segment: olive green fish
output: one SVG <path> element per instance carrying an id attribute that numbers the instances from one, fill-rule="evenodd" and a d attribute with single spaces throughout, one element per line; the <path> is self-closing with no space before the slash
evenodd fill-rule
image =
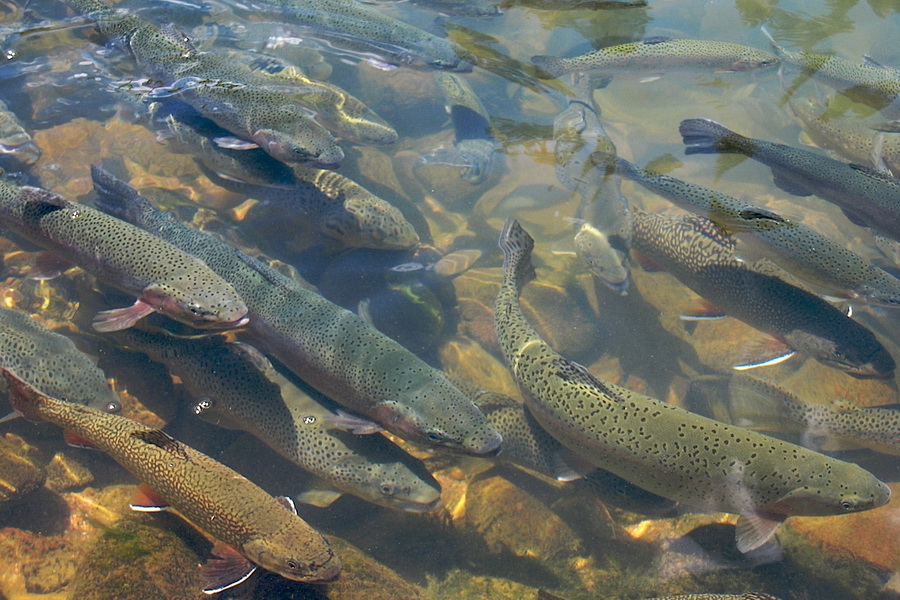
<path id="1" fill-rule="evenodd" d="M 225 328 L 241 326 L 247 323 L 247 306 L 232 286 L 198 259 L 130 224 L 89 207 L 71 202 L 54 193 L 35 187 L 19 187 L 7 181 L 0 181 L 0 223 L 18 235 L 49 250 L 63 259 L 76 264 L 108 284 L 137 297 L 135 304 L 130 307 L 99 312 L 93 326 L 98 331 L 107 332 L 130 327 L 138 320 L 156 311 L 191 326 L 202 328 Z M 52 276 L 46 272 L 39 276 Z"/>
<path id="2" fill-rule="evenodd" d="M 750 262 L 762 258 L 767 258 L 811 289 L 826 296 L 849 299 L 889 307 L 900 307 L 900 280 L 849 249 L 803 224 L 783 217 L 767 209 L 750 205 L 736 198 L 662 174 L 640 168 L 621 158 L 597 151 L 593 156 L 594 163 L 607 173 L 613 171 L 664 197 L 680 207 L 708 218 L 727 231 L 734 234 L 738 242 L 734 252 L 738 258 Z"/>
<path id="3" fill-rule="evenodd" d="M 314 583 L 334 580 L 340 572 L 341 564 L 325 539 L 283 503 L 235 471 L 158 430 L 146 427 L 132 420 L 50 397 L 37 390 L 7 369 L 1 370 L 10 388 L 14 408 L 26 418 L 51 422 L 72 432 L 105 452 L 193 523 L 228 547 L 217 551 L 223 561 L 210 561 L 207 572 L 212 584 L 203 591 L 211 595 L 243 582 L 258 566 L 292 580 Z M 132 506 L 136 510 L 147 511 L 164 510 L 168 505 L 140 503 Z"/>
<path id="4" fill-rule="evenodd" d="M 871 332 L 825 301 L 774 276 L 756 272 L 734 257 L 735 242 L 710 221 L 702 217 L 690 214 L 673 217 L 660 214 L 636 213 L 634 221 L 633 248 L 654 264 L 664 269 L 713 305 L 722 314 L 732 316 L 770 335 L 789 348 L 803 353 L 829 366 L 843 370 L 855 376 L 887 378 L 892 377 L 895 366 L 894 360 Z M 772 364 L 774 358 L 787 358 L 791 354 L 783 353 L 767 360 L 763 357 L 747 357 L 756 360 L 737 367 L 743 369 Z"/>
<path id="5" fill-rule="evenodd" d="M 561 58 L 545 55 L 532 56 L 531 60 L 539 69 L 538 76 L 544 78 L 556 78 L 567 73 L 578 72 L 600 75 L 635 72 L 654 73 L 699 70 L 713 70 L 719 72 L 745 71 L 776 66 L 780 61 L 776 55 L 745 45 L 711 40 L 685 39 L 675 39 L 664 37 L 655 37 L 644 40 L 606 47 L 571 58 Z"/>
<path id="6" fill-rule="evenodd" d="M 72 402 L 108 412 L 118 412 L 121 408 L 120 400 L 110 387 L 103 372 L 65 336 L 52 331 L 30 316 L 16 310 L 0 307 L 0 366 L 16 372 L 55 397 L 63 397 Z"/>
<path id="7" fill-rule="evenodd" d="M 502 440 L 473 403 L 436 370 L 354 314 L 334 304 L 218 239 L 181 224 L 169 214 L 156 209 L 134 189 L 94 166 L 92 172 L 101 208 L 169 241 L 184 251 L 203 260 L 220 275 L 234 284 L 250 307 L 252 329 L 248 331 L 263 349 L 324 395 L 353 411 L 377 422 L 386 429 L 410 441 L 431 445 L 439 445 L 474 454 L 496 453 Z"/>
<path id="8" fill-rule="evenodd" d="M 440 486 L 420 462 L 380 435 L 361 436 L 337 429 L 329 421 L 335 411 L 324 403 L 314 399 L 276 372 L 268 360 L 252 347 L 239 343 L 226 344 L 217 339 L 183 340 L 131 329 L 116 336 L 127 347 L 145 353 L 152 359 L 166 365 L 172 374 L 178 376 L 196 401 L 192 407 L 194 413 L 213 424 L 250 433 L 288 460 L 316 476 L 327 487 L 304 492 L 296 500 L 325 507 L 345 492 L 384 507 L 423 513 L 436 507 L 440 498 Z"/>
<path id="9" fill-rule="evenodd" d="M 900 240 L 900 180 L 869 167 L 845 163 L 808 150 L 746 137 L 736 133 L 714 121 L 703 119 L 688 119 L 681 122 L 679 129 L 686 147 L 686 154 L 705 153 L 740 153 L 772 168 L 775 183 L 779 188 L 798 196 L 816 195 L 837 204 L 847 217 L 856 224 L 869 227 L 894 239 Z"/>
<path id="10" fill-rule="evenodd" d="M 796 432 L 802 434 L 802 444 L 818 450 L 835 450 L 863 447 L 900 457 L 900 405 L 865 407 L 856 405 L 846 400 L 837 400 L 826 404 L 806 402 L 773 382 L 738 372 L 727 380 L 727 394 L 716 394 L 712 402 L 723 403 L 724 414 L 712 413 L 715 418 L 756 430 Z M 719 378 L 697 380 L 691 384 L 703 386 L 712 383 L 718 392 Z"/>
<path id="11" fill-rule="evenodd" d="M 507 220 L 499 241 L 504 254 L 503 277 L 495 308 L 496 329 L 503 355 L 523 392 L 530 413 L 554 438 L 592 463 L 652 493 L 707 510 L 740 514 L 736 535 L 738 549 L 745 553 L 766 543 L 782 520 L 792 515 L 825 516 L 872 509 L 890 501 L 890 488 L 861 468 L 755 432 L 705 418 L 596 378 L 585 367 L 564 358 L 548 346 L 526 320 L 517 301 L 522 287 L 534 274 L 531 259 L 534 241 L 514 220 Z"/>

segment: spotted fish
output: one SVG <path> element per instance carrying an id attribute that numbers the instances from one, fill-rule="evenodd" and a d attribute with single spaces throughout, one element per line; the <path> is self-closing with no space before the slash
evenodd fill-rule
<path id="1" fill-rule="evenodd" d="M 190 341 L 171 338 L 142 331 L 129 330 L 116 335 L 126 347 L 137 350 L 166 365 L 182 382 L 194 398 L 193 412 L 213 424 L 250 433 L 288 460 L 316 476 L 326 487 L 305 492 L 298 497 L 299 501 L 324 506 L 334 501 L 344 492 L 382 506 L 421 513 L 435 508 L 440 498 L 440 487 L 420 462 L 380 435 L 360 436 L 334 428 L 330 421 L 335 411 L 323 402 L 317 401 L 276 372 L 267 359 L 252 347 L 239 343 L 226 344 L 214 338 Z"/>
<path id="2" fill-rule="evenodd" d="M 35 187 L 20 187 L 8 182 L 0 182 L 0 222 L 20 236 L 43 247 L 90 272 L 106 283 L 138 298 L 132 307 L 99 312 L 93 324 L 97 331 L 112 331 L 129 327 L 138 320 L 155 311 L 192 326 L 203 328 L 228 328 L 247 324 L 247 307 L 233 287 L 198 259 L 130 224 L 89 207 L 71 202 L 54 193 Z"/>
<path id="3" fill-rule="evenodd" d="M 474 454 L 496 453 L 502 439 L 472 402 L 436 370 L 354 314 L 341 308 L 227 244 L 178 222 L 169 214 L 156 209 L 133 189 L 95 166 L 92 173 L 102 209 L 139 226 L 203 260 L 238 289 L 250 308 L 252 330 L 248 330 L 262 348 L 323 394 L 353 411 L 374 420 L 388 430 L 409 441 L 447 447 Z"/>
<path id="4" fill-rule="evenodd" d="M 711 40 L 677 39 L 662 37 L 655 37 L 644 40 L 602 48 L 573 58 L 561 58 L 544 55 L 533 56 L 531 60 L 538 68 L 538 77 L 555 78 L 567 73 L 578 72 L 604 76 L 632 72 L 655 73 L 676 71 L 711 70 L 722 72 L 745 71 L 776 66 L 780 62 L 777 56 L 746 45 Z"/>
<path id="5" fill-rule="evenodd" d="M 900 280 L 849 249 L 803 224 L 783 217 L 767 209 L 749 205 L 736 198 L 662 174 L 640 168 L 623 159 L 607 153 L 598 152 L 593 155 L 594 163 L 607 172 L 613 171 L 666 198 L 678 206 L 708 218 L 727 231 L 734 234 L 738 242 L 734 252 L 737 257 L 750 262 L 762 258 L 767 258 L 811 289 L 823 295 L 854 300 L 889 307 L 900 307 Z"/>
<path id="6" fill-rule="evenodd" d="M 517 301 L 522 287 L 535 274 L 530 260 L 534 241 L 514 220 L 507 220 L 499 240 L 504 254 L 503 277 L 495 308 L 496 328 L 502 352 L 524 395 L 531 414 L 558 441 L 587 460 L 652 493 L 710 511 L 741 514 L 737 528 L 737 546 L 743 553 L 765 544 L 782 520 L 792 515 L 825 516 L 872 509 L 890 501 L 890 488 L 861 468 L 755 432 L 705 418 L 596 378 L 585 367 L 564 358 L 548 346 L 526 320 Z"/>
<path id="7" fill-rule="evenodd" d="M 0 366 L 14 371 L 54 397 L 64 397 L 69 401 L 107 412 L 118 412 L 121 408 L 120 400 L 110 387 L 103 372 L 65 336 L 51 331 L 32 317 L 16 310 L 0 307 Z"/>
<path id="8" fill-rule="evenodd" d="M 688 119 L 681 122 L 679 129 L 686 146 L 686 154 L 703 153 L 740 153 L 769 166 L 773 172 L 775 184 L 785 191 L 800 196 L 816 195 L 837 204 L 848 218 L 856 224 L 872 228 L 896 240 L 900 240 L 900 180 L 869 167 L 845 163 L 814 152 L 781 144 L 744 137 L 713 121 L 704 119 Z"/>
<path id="9" fill-rule="evenodd" d="M 827 302 L 776 277 L 756 272 L 734 257 L 735 241 L 724 234 L 710 221 L 696 215 L 668 216 L 661 214 L 636 213 L 634 223 L 634 249 L 654 264 L 664 269 L 713 305 L 722 314 L 732 316 L 772 336 L 790 348 L 812 357 L 827 365 L 860 377 L 888 378 L 893 376 L 895 364 L 891 356 L 870 331 Z M 748 368 L 760 363 L 749 363 L 737 368 Z"/>
<path id="10" fill-rule="evenodd" d="M 213 594 L 245 581 L 258 566 L 292 580 L 314 583 L 334 580 L 340 572 L 341 564 L 325 539 L 284 504 L 235 471 L 158 430 L 149 428 L 129 419 L 53 398 L 40 392 L 8 370 L 1 369 L 11 390 L 14 408 L 29 419 L 49 421 L 72 432 L 107 453 L 133 475 L 161 496 L 157 503 L 140 502 L 133 505 L 134 510 L 153 511 L 168 508 L 162 499 L 227 547 L 213 551 L 222 556 L 222 561 L 209 561 L 207 572 L 211 577 L 211 584 L 204 592 Z"/>

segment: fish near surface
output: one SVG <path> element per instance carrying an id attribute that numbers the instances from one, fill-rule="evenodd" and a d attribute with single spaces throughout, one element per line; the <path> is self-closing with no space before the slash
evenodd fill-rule
<path id="1" fill-rule="evenodd" d="M 37 162 L 41 155 L 41 150 L 34 143 L 31 137 L 24 128 L 15 114 L 11 112 L 4 102 L 0 99 L 0 157 L 10 157 L 24 165 L 29 165 Z"/>
<path id="2" fill-rule="evenodd" d="M 766 543 L 782 520 L 794 515 L 818 516 L 837 515 L 876 508 L 890 501 L 890 488 L 862 468 L 755 432 L 712 420 L 596 378 L 586 368 L 562 357 L 545 343 L 524 317 L 518 301 L 522 286 L 535 275 L 530 259 L 535 242 L 514 220 L 508 220 L 499 239 L 504 254 L 503 279 L 495 308 L 496 328 L 503 355 L 523 392 L 531 414 L 557 440 L 587 460 L 652 493 L 706 510 L 740 514 L 736 533 L 738 549 L 745 553 Z"/>
<path id="3" fill-rule="evenodd" d="M 216 425 L 248 432 L 291 462 L 316 476 L 327 488 L 302 493 L 298 501 L 323 505 L 332 502 L 344 492 L 373 503 L 393 509 L 422 512 L 435 508 L 440 498 L 440 487 L 420 462 L 380 435 L 356 435 L 335 428 L 329 421 L 334 412 L 279 375 L 265 357 L 251 347 L 238 343 L 226 344 L 217 339 L 183 340 L 136 330 L 116 334 L 126 347 L 145 353 L 152 359 L 163 363 L 182 381 L 196 401 L 192 411 L 201 418 Z"/>
<path id="4" fill-rule="evenodd" d="M 735 242 L 708 219 L 695 215 L 668 216 L 661 214 L 636 213 L 634 221 L 633 246 L 635 250 L 671 274 L 726 315 L 732 316 L 784 343 L 787 347 L 855 376 L 885 378 L 892 377 L 895 366 L 893 358 L 870 331 L 827 302 L 776 277 L 756 272 L 734 257 Z"/>
<path id="5" fill-rule="evenodd" d="M 845 163 L 808 150 L 746 137 L 738 134 L 714 121 L 703 119 L 688 119 L 681 122 L 679 129 L 686 147 L 685 154 L 706 153 L 740 153 L 768 166 L 772 169 L 776 185 L 787 192 L 800 196 L 816 195 L 837 204 L 847 217 L 856 224 L 869 227 L 896 240 L 900 240 L 900 180 L 868 167 Z"/>
<path id="6" fill-rule="evenodd" d="M 93 323 L 97 331 L 112 331 L 129 327 L 141 318 L 156 311 L 188 325 L 201 328 L 225 328 L 241 326 L 247 323 L 247 306 L 232 286 L 200 260 L 181 251 L 172 245 L 130 224 L 92 208 L 71 202 L 54 193 L 35 187 L 19 187 L 7 181 L 0 181 L 0 223 L 18 235 L 45 248 L 91 273 L 106 283 L 138 298 L 132 307 L 100 312 Z"/>
<path id="7" fill-rule="evenodd" d="M 98 194 L 98 206 L 158 236 L 203 261 L 237 288 L 248 305 L 252 329 L 247 330 L 264 349 L 311 386 L 334 401 L 374 421 L 404 439 L 431 446 L 442 446 L 473 454 L 497 453 L 502 439 L 473 403 L 438 371 L 358 317 L 220 240 L 180 223 L 167 213 L 156 209 L 132 188 L 101 169 L 93 166 L 92 174 Z"/>
<path id="8" fill-rule="evenodd" d="M 677 39 L 662 37 L 654 37 L 646 40 L 606 47 L 571 58 L 561 58 L 544 55 L 533 56 L 530 60 L 539 68 L 539 76 L 546 78 L 556 78 L 567 73 L 578 72 L 600 75 L 611 75 L 636 72 L 655 73 L 687 70 L 744 71 L 777 66 L 780 61 L 776 55 L 748 46 L 729 42 L 692 39 Z"/>
<path id="9" fill-rule="evenodd" d="M 8 370 L 1 370 L 10 388 L 14 408 L 28 419 L 48 421 L 72 432 L 102 450 L 187 518 L 230 549 L 220 553 L 241 571 L 241 577 L 212 581 L 205 593 L 216 593 L 244 581 L 258 566 L 292 580 L 314 583 L 336 579 L 342 565 L 324 538 L 284 504 L 233 470 L 156 429 L 149 428 L 129 419 L 53 398 L 40 392 Z M 148 511 L 165 509 L 167 505 L 135 504 L 134 509 Z M 224 565 L 211 561 L 209 574 L 213 575 L 217 568 L 227 571 Z"/>

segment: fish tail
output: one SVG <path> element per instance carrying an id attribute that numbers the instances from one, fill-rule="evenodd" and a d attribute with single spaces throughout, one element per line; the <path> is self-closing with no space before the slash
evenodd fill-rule
<path id="1" fill-rule="evenodd" d="M 41 408 L 49 397 L 38 390 L 7 368 L 0 367 L 0 370 L 7 384 L 10 401 L 14 410 L 26 418 L 32 420 L 43 420 L 41 412 Z"/>
<path id="2" fill-rule="evenodd" d="M 566 72 L 564 64 L 560 58 L 547 55 L 536 55 L 531 58 L 531 62 L 536 66 L 536 76 L 540 79 L 553 79 L 558 77 Z"/>
<path id="3" fill-rule="evenodd" d="M 106 213 L 134 224 L 139 221 L 138 216 L 148 210 L 153 210 L 152 206 L 146 198 L 140 195 L 136 189 L 97 165 L 91 165 L 91 174 L 95 191 L 97 192 L 96 207 Z"/>
<path id="4" fill-rule="evenodd" d="M 534 240 L 521 226 L 516 219 L 507 219 L 501 232 L 499 240 L 499 245 L 504 254 L 503 273 L 504 282 L 512 282 L 519 289 L 535 277 L 534 269 L 531 261 L 531 257 L 534 246 Z"/>
<path id="5" fill-rule="evenodd" d="M 680 124 L 679 129 L 686 147 L 685 154 L 708 153 L 717 153 L 740 152 L 741 148 L 738 142 L 748 140 L 713 120 L 705 119 L 685 119 Z"/>

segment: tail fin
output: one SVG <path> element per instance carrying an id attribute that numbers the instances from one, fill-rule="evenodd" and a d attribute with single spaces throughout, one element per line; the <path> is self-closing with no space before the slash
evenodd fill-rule
<path id="1" fill-rule="evenodd" d="M 504 282 L 512 281 L 518 290 L 535 277 L 534 269 L 531 261 L 531 257 L 534 246 L 534 240 L 521 226 L 516 219 L 507 219 L 501 232 L 499 240 L 499 245 L 504 255 L 503 272 Z"/>
<path id="2" fill-rule="evenodd" d="M 155 210 L 149 200 L 141 195 L 136 189 L 99 166 L 91 164 L 91 174 L 95 190 L 97 194 L 96 207 L 104 212 L 135 225 L 140 225 L 140 216 Z"/>
<path id="3" fill-rule="evenodd" d="M 728 138 L 739 135 L 714 121 L 707 119 L 685 119 L 680 124 L 679 129 L 686 147 L 685 154 L 731 152 L 735 151 L 732 145 L 728 143 Z"/>
<path id="4" fill-rule="evenodd" d="M 547 55 L 537 55 L 531 57 L 531 61 L 537 68 L 536 76 L 540 79 L 555 79 L 566 72 L 566 68 L 560 58 Z"/>
<path id="5" fill-rule="evenodd" d="M 5 367 L 0 367 L 0 370 L 7 383 L 10 400 L 14 410 L 30 420 L 42 420 L 40 412 L 40 407 L 49 397 L 38 390 L 31 385 L 20 378 L 14 373 Z"/>

